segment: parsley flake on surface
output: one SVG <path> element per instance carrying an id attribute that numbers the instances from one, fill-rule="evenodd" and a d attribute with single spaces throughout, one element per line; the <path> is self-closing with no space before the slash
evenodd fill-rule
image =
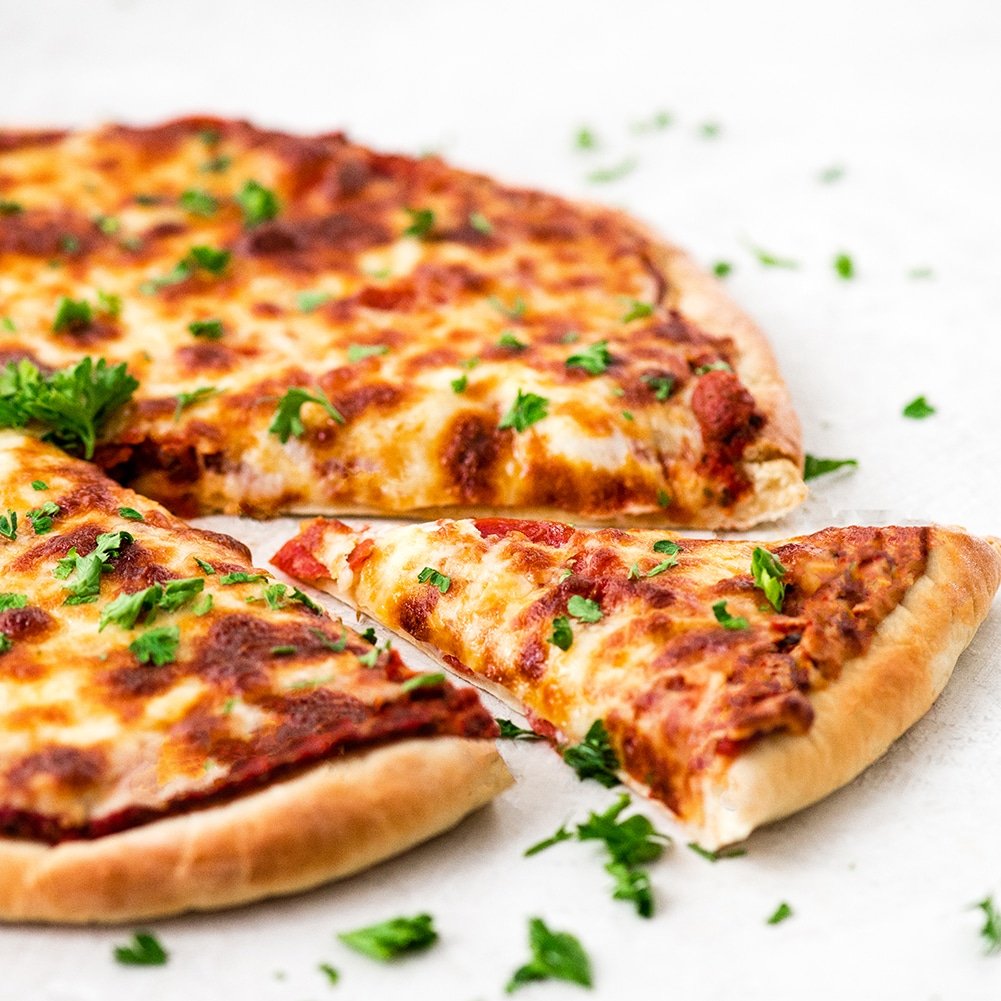
<path id="1" fill-rule="evenodd" d="M 201 165 L 200 170 L 206 173 L 221 173 L 226 171 L 232 165 L 232 157 L 228 155 L 222 155 L 213 158 Z"/>
<path id="2" fill-rule="evenodd" d="M 48 489 L 48 484 L 41 480 L 34 480 L 31 484 L 32 489 L 39 491 L 44 491 Z"/>
<path id="3" fill-rule="evenodd" d="M 620 763 L 610 742 L 608 733 L 603 721 L 599 719 L 592 724 L 581 743 L 563 748 L 561 752 L 564 761 L 574 769 L 581 780 L 591 778 L 607 788 L 612 788 L 621 783 L 616 773 L 620 767 Z"/>
<path id="4" fill-rule="evenodd" d="M 529 427 L 547 416 L 549 401 L 545 398 L 532 393 L 525 393 L 519 388 L 517 392 L 517 396 L 509 411 L 504 416 L 498 425 L 498 429 L 514 428 L 517 432 L 523 432 Z"/>
<path id="5" fill-rule="evenodd" d="M 840 165 L 833 165 L 821 171 L 818 175 L 818 180 L 822 183 L 828 184 L 837 182 L 845 176 L 846 171 L 844 167 Z"/>
<path id="6" fill-rule="evenodd" d="M 907 277 L 912 280 L 924 280 L 934 278 L 934 272 L 932 268 L 928 267 L 917 267 L 912 269 L 908 272 Z"/>
<path id="7" fill-rule="evenodd" d="M 11 216 L 23 213 L 23 205 L 15 201 L 7 199 L 0 199 L 0 216 Z"/>
<path id="8" fill-rule="evenodd" d="M 389 346 L 380 344 L 368 345 L 351 344 L 348 348 L 347 355 L 349 362 L 354 363 L 371 357 L 383 355 L 389 352 Z"/>
<path id="9" fill-rule="evenodd" d="M 599 621 L 602 617 L 602 612 L 598 602 L 578 595 L 572 595 L 567 602 L 567 610 L 570 615 L 584 622 L 591 623 Z"/>
<path id="10" fill-rule="evenodd" d="M 852 459 L 831 459 L 819 458 L 806 453 L 804 468 L 804 480 L 810 480 L 834 471 L 843 467 L 858 467 L 858 460 Z"/>
<path id="11" fill-rule="evenodd" d="M 507 719 L 495 717 L 495 720 L 500 730 L 499 737 L 503 739 L 532 741 L 544 739 L 541 736 L 530 729 L 526 729 L 519 726 Z"/>
<path id="12" fill-rule="evenodd" d="M 297 654 L 297 648 L 293 645 L 287 644 L 272 647 L 271 652 L 272 656 L 291 656 Z"/>
<path id="13" fill-rule="evenodd" d="M 68 580 L 73 576 L 73 581 L 65 589 L 70 593 L 63 603 L 67 605 L 85 604 L 97 601 L 100 591 L 100 582 L 107 563 L 118 555 L 121 547 L 133 541 L 133 537 L 128 532 L 118 531 L 113 533 L 103 533 L 97 536 L 94 550 L 85 557 L 80 557 L 75 548 L 71 548 L 65 557 L 58 560 L 54 575 L 57 579 Z"/>
<path id="14" fill-rule="evenodd" d="M 664 110 L 660 110 L 648 118 L 633 123 L 629 130 L 635 134 L 642 134 L 651 132 L 664 130 L 672 125 L 674 120 L 673 116 L 668 112 Z"/>
<path id="15" fill-rule="evenodd" d="M 672 502 L 671 496 L 666 490 L 661 489 L 657 491 L 656 500 L 659 507 L 667 509 Z"/>
<path id="16" fill-rule="evenodd" d="M 527 309 L 527 305 L 524 299 L 520 296 L 516 297 L 512 305 L 508 306 L 503 300 L 496 296 L 489 296 L 487 302 L 495 309 L 510 319 L 516 320 L 523 317 Z"/>
<path id="17" fill-rule="evenodd" d="M 9 636 L 0 630 L 0 653 L 6 653 L 13 647 L 13 643 Z"/>
<path id="18" fill-rule="evenodd" d="M 574 145 L 577 150 L 592 150 L 598 148 L 599 142 L 597 137 L 592 129 L 585 127 L 580 127 L 574 135 Z"/>
<path id="19" fill-rule="evenodd" d="M 312 312 L 324 305 L 332 299 L 331 295 L 325 292 L 309 291 L 303 291 L 297 295 L 297 305 L 300 311 L 306 313 Z"/>
<path id="20" fill-rule="evenodd" d="M 218 209 L 218 201 L 212 194 L 201 189 L 188 189 L 183 192 L 179 199 L 179 204 L 187 213 L 203 217 L 211 217 Z"/>
<path id="21" fill-rule="evenodd" d="M 715 263 L 712 267 L 712 271 L 715 276 L 719 278 L 724 278 L 728 276 L 732 273 L 733 269 L 732 263 L 721 260 Z"/>
<path id="22" fill-rule="evenodd" d="M 52 529 L 53 519 L 59 515 L 61 508 L 53 502 L 47 501 L 38 508 L 32 509 L 27 512 L 27 518 L 31 522 L 35 535 L 47 534 Z"/>
<path id="23" fill-rule="evenodd" d="M 429 237 L 435 225 L 435 214 L 431 209 L 423 208 L 419 209 L 405 208 L 406 212 L 410 218 L 410 224 L 403 231 L 403 236 L 411 236 L 421 240 Z"/>
<path id="24" fill-rule="evenodd" d="M 179 626 L 167 626 L 149 629 L 130 644 L 129 649 L 139 663 L 144 664 L 152 663 L 156 666 L 162 666 L 175 661 L 180 639 Z"/>
<path id="25" fill-rule="evenodd" d="M 499 347 L 520 351 L 527 347 L 526 343 L 518 339 L 516 335 L 510 331 L 504 331 L 499 338 L 497 343 Z"/>
<path id="26" fill-rule="evenodd" d="M 267 580 L 267 575 L 260 573 L 250 573 L 242 571 L 228 573 L 220 578 L 219 584 L 224 585 L 229 585 L 241 583 L 255 583 Z"/>
<path id="27" fill-rule="evenodd" d="M 216 574 L 216 570 L 212 564 L 197 557 L 193 557 L 194 560 L 199 567 L 205 574 L 210 575 Z"/>
<path id="28" fill-rule="evenodd" d="M 464 374 L 459 377 L 450 381 L 450 385 L 453 391 L 458 394 L 464 393 L 468 386 L 468 376 Z"/>
<path id="29" fill-rule="evenodd" d="M 8 510 L 7 515 L 0 517 L 0 535 L 13 542 L 17 536 L 18 514 L 13 510 Z"/>
<path id="30" fill-rule="evenodd" d="M 842 280 L 852 280 L 855 276 L 855 272 L 854 263 L 852 257 L 845 253 L 840 253 L 834 259 L 833 266 L 836 273 Z"/>
<path id="31" fill-rule="evenodd" d="M 687 847 L 693 852 L 709 862 L 715 863 L 719 861 L 746 856 L 748 851 L 743 848 L 724 848 L 713 851 L 705 848 L 696 842 L 688 842 Z"/>
<path id="32" fill-rule="evenodd" d="M 310 630 L 311 635 L 323 646 L 330 651 L 339 653 L 345 650 L 348 636 L 346 631 L 335 640 L 320 629 L 314 628 Z"/>
<path id="33" fill-rule="evenodd" d="M 719 359 L 709 364 L 704 364 L 696 367 L 694 371 L 695 375 L 700 376 L 707 374 L 714 371 L 718 371 L 733 372 L 732 366 L 724 360 Z"/>
<path id="34" fill-rule="evenodd" d="M 420 583 L 429 583 L 440 591 L 441 594 L 446 594 L 449 590 L 452 582 L 450 577 L 431 567 L 425 566 L 419 573 L 417 578 Z"/>
<path id="35" fill-rule="evenodd" d="M 133 935 L 132 940 L 126 945 L 114 947 L 113 954 L 116 961 L 124 965 L 164 965 L 168 962 L 169 954 L 152 932 L 137 931 Z"/>
<path id="36" fill-rule="evenodd" d="M 607 341 L 602 340 L 590 345 L 568 357 L 565 363 L 567 367 L 578 367 L 583 369 L 589 374 L 595 376 L 602 374 L 606 371 L 611 361 L 611 355 L 608 349 Z"/>
<path id="37" fill-rule="evenodd" d="M 140 512 L 133 508 L 129 507 L 121 507 L 117 510 L 120 516 L 129 520 L 140 521 L 144 521 L 144 517 Z"/>
<path id="38" fill-rule="evenodd" d="M 701 124 L 698 128 L 697 133 L 701 138 L 708 139 L 712 139 L 716 138 L 721 134 L 722 128 L 719 123 L 710 121 Z"/>
<path id="39" fill-rule="evenodd" d="M 280 202 L 275 192 L 265 187 L 255 180 L 251 179 L 246 181 L 238 193 L 236 199 L 243 213 L 245 228 L 251 228 L 273 219 L 280 213 Z"/>
<path id="40" fill-rule="evenodd" d="M 269 428 L 269 432 L 276 435 L 284 445 L 291 437 L 301 437 L 306 431 L 300 415 L 301 408 L 306 403 L 315 403 L 322 407 L 331 418 L 341 425 L 345 422 L 343 417 L 320 390 L 313 394 L 301 387 L 291 387 L 279 401 L 275 416 Z"/>
<path id="41" fill-rule="evenodd" d="M 553 619 L 552 626 L 552 633 L 547 639 L 548 642 L 565 651 L 571 647 L 573 640 L 573 635 L 571 623 L 567 616 L 557 616 Z"/>
<path id="42" fill-rule="evenodd" d="M 749 244 L 748 249 L 756 258 L 761 265 L 766 267 L 793 270 L 798 269 L 799 263 L 793 259 L 779 256 L 753 244 Z"/>
<path id="43" fill-rule="evenodd" d="M 673 389 L 675 381 L 674 376 L 665 376 L 643 375 L 641 380 L 646 383 L 654 394 L 655 399 L 661 402 L 665 401 L 670 395 Z"/>
<path id="44" fill-rule="evenodd" d="M 433 687 L 437 687 L 445 683 L 445 675 L 440 672 L 431 673 L 417 674 L 405 680 L 401 685 L 400 692 L 408 692 L 422 688 Z"/>
<path id="45" fill-rule="evenodd" d="M 413 917 L 400 917 L 352 931 L 338 934 L 340 941 L 355 951 L 384 963 L 404 954 L 426 950 L 439 939 L 433 924 L 433 918 L 428 914 L 420 914 Z"/>
<path id="46" fill-rule="evenodd" d="M 984 923 L 980 930 L 980 935 L 984 942 L 986 954 L 994 954 L 1001 953 L 1001 915 L 995 903 L 992 895 L 988 895 L 985 899 L 974 904 L 972 908 L 981 910 L 984 915 Z"/>
<path id="47" fill-rule="evenodd" d="M 528 983 L 541 980 L 557 979 L 587 987 L 592 987 L 592 976 L 589 957 L 578 939 L 570 933 L 553 931 L 539 918 L 530 918 L 529 923 L 529 941 L 532 957 L 528 962 L 517 969 L 505 988 L 505 993 L 511 993 Z"/>
<path id="48" fill-rule="evenodd" d="M 331 985 L 336 985 L 340 979 L 340 975 L 338 970 L 328 963 L 319 963 L 317 969 L 326 976 L 327 982 Z"/>
<path id="49" fill-rule="evenodd" d="M 785 591 L 785 584 L 780 579 L 786 575 L 786 569 L 774 554 L 760 547 L 755 547 L 752 555 L 751 570 L 756 586 L 763 591 L 767 599 L 776 612 L 781 612 Z"/>
<path id="50" fill-rule="evenodd" d="M 493 225 L 485 215 L 479 212 L 471 212 L 468 217 L 468 221 L 471 227 L 482 234 L 487 235 L 492 234 L 494 228 Z"/>
<path id="51" fill-rule="evenodd" d="M 182 392 L 177 395 L 177 401 L 174 414 L 174 421 L 178 422 L 182 414 L 188 408 L 215 396 L 222 392 L 216 386 L 202 386 L 190 392 Z"/>
<path id="52" fill-rule="evenodd" d="M 52 330 L 56 332 L 83 330 L 90 326 L 93 321 L 93 312 L 90 303 L 85 300 L 74 300 L 62 295 L 58 301 L 56 314 L 53 321 Z"/>
<path id="53" fill-rule="evenodd" d="M 911 419 L 924 419 L 936 413 L 936 408 L 927 402 L 926 397 L 922 395 L 915 398 L 903 408 L 902 415 Z"/>
<path id="54" fill-rule="evenodd" d="M 0 320 L 0 325 L 6 330 L 10 332 L 16 332 L 17 328 L 10 316 L 4 315 Z"/>
<path id="55" fill-rule="evenodd" d="M 552 835 L 534 844 L 524 851 L 523 857 L 531 857 L 560 843 L 574 839 L 574 834 L 562 824 L 559 829 Z"/>
<path id="56" fill-rule="evenodd" d="M 15 609 L 27 607 L 28 602 L 27 595 L 18 593 L 8 592 L 0 593 L 0 611 L 5 611 L 9 609 Z"/>
<path id="57" fill-rule="evenodd" d="M 210 319 L 191 321 L 187 326 L 188 331 L 195 337 L 210 340 L 219 340 L 224 336 L 224 332 L 222 320 L 217 318 Z"/>
<path id="58" fill-rule="evenodd" d="M 793 915 L 793 911 L 790 905 L 785 902 L 781 902 L 772 914 L 765 922 L 769 925 L 776 925 L 784 921 Z"/>
<path id="59" fill-rule="evenodd" d="M 654 311 L 654 304 L 635 299 L 631 299 L 627 310 L 622 317 L 622 322 L 627 323 L 639 319 L 648 317 L 652 315 Z"/>
<path id="60" fill-rule="evenodd" d="M 591 183 L 600 184 L 615 182 L 625 177 L 635 170 L 639 162 L 633 157 L 628 157 L 608 167 L 596 169 L 586 175 L 586 180 Z"/>
<path id="61" fill-rule="evenodd" d="M 717 622 L 725 629 L 730 630 L 745 630 L 749 629 L 749 623 L 746 618 L 732 615 L 727 611 L 727 600 L 721 600 L 713 604 L 712 609 Z"/>

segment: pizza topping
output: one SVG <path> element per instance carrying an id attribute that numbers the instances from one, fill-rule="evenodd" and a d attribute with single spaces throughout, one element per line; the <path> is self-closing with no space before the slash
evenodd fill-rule
<path id="1" fill-rule="evenodd" d="M 55 317 L 53 323 L 53 330 L 58 332 L 79 330 L 87 327 L 91 324 L 93 316 L 90 304 L 84 300 L 76 301 L 64 296 L 59 300 Z"/>
<path id="2" fill-rule="evenodd" d="M 500 336 L 497 343 L 498 347 L 510 349 L 516 351 L 522 351 L 526 349 L 527 344 L 519 339 L 512 331 L 504 331 Z"/>
<path id="3" fill-rule="evenodd" d="M 530 729 L 522 728 L 509 720 L 501 718 L 495 718 L 500 730 L 499 736 L 504 739 L 533 741 L 543 739 L 540 735 Z"/>
<path id="4" fill-rule="evenodd" d="M 587 987 L 592 987 L 592 976 L 589 957 L 577 938 L 570 933 L 553 931 L 539 918 L 531 918 L 529 922 L 529 941 L 532 957 L 528 962 L 517 969 L 505 989 L 506 993 L 511 993 L 528 983 L 550 979 L 557 979 Z"/>
<path id="5" fill-rule="evenodd" d="M 209 340 L 220 340 L 224 335 L 223 322 L 219 319 L 209 319 L 189 322 L 187 330 L 195 337 Z"/>
<path id="6" fill-rule="evenodd" d="M 345 423 L 345 419 L 327 398 L 319 388 L 314 394 L 300 387 L 293 387 L 286 392 L 279 402 L 275 416 L 269 428 L 269 432 L 277 436 L 284 445 L 291 437 L 300 438 L 306 431 L 300 415 L 303 404 L 310 403 L 320 405 L 334 421 L 340 424 Z"/>
<path id="7" fill-rule="evenodd" d="M 372 357 L 386 354 L 389 350 L 388 345 L 378 344 L 368 345 L 350 344 L 347 353 L 349 362 L 354 363 Z"/>
<path id="8" fill-rule="evenodd" d="M 444 684 L 446 679 L 443 673 L 436 672 L 415 675 L 402 682 L 400 689 L 403 692 L 410 692 L 418 689 L 427 688 L 437 688 Z"/>
<path id="9" fill-rule="evenodd" d="M 728 612 L 726 600 L 721 600 L 712 606 L 716 620 L 727 630 L 745 630 L 749 629 L 749 624 L 747 618 L 734 616 Z"/>
<path id="10" fill-rule="evenodd" d="M 276 194 L 263 186 L 255 180 L 247 180 L 237 195 L 237 200 L 243 212 L 245 227 L 250 228 L 273 219 L 279 214 L 280 204 Z"/>
<path id="11" fill-rule="evenodd" d="M 600 375 L 606 371 L 611 361 L 611 354 L 609 350 L 607 341 L 603 340 L 590 345 L 568 357 L 565 364 L 569 367 L 579 367 L 591 375 Z"/>
<path id="12" fill-rule="evenodd" d="M 776 909 L 766 921 L 767 925 L 776 925 L 786 920 L 793 915 L 793 911 L 789 904 L 785 902 L 781 902 Z"/>
<path id="13" fill-rule="evenodd" d="M 399 917 L 352 931 L 338 934 L 339 940 L 355 951 L 382 962 L 387 962 L 401 955 L 427 950 L 439 939 L 430 914 L 420 914 L 413 917 Z"/>
<path id="14" fill-rule="evenodd" d="M 455 393 L 459 394 L 464 393 L 468 386 L 468 376 L 464 374 L 450 382 L 451 387 Z"/>
<path id="15" fill-rule="evenodd" d="M 15 511 L 9 509 L 6 516 L 0 516 L 0 535 L 13 542 L 17 537 L 18 514 Z"/>
<path id="16" fill-rule="evenodd" d="M 629 307 L 622 317 L 622 322 L 627 323 L 631 322 L 635 320 L 650 317 L 654 311 L 654 304 L 633 299 L 629 301 Z"/>
<path id="17" fill-rule="evenodd" d="M 557 616 L 553 619 L 552 628 L 552 632 L 547 641 L 565 651 L 571 647 L 573 640 L 573 634 L 571 625 L 568 617 L 564 616 Z"/>
<path id="18" fill-rule="evenodd" d="M 980 930 L 980 935 L 983 940 L 986 954 L 994 954 L 1001 953 L 1001 913 L 995 904 L 992 895 L 988 895 L 985 899 L 973 905 L 973 907 L 981 910 L 984 915 L 984 922 Z"/>
<path id="19" fill-rule="evenodd" d="M 519 432 L 525 431 L 528 427 L 544 418 L 548 415 L 549 400 L 533 393 L 526 393 L 519 388 L 517 392 L 517 396 L 511 408 L 498 425 L 499 429 L 513 428 Z"/>
<path id="20" fill-rule="evenodd" d="M 217 199 L 207 191 L 200 189 L 190 189 L 183 191 L 177 202 L 183 210 L 194 215 L 207 218 L 215 214 L 219 206 Z"/>
<path id="21" fill-rule="evenodd" d="M 593 623 L 601 620 L 602 616 L 601 608 L 596 601 L 574 594 L 569 599 L 567 603 L 567 610 L 569 614 L 583 622 Z"/>
<path id="22" fill-rule="evenodd" d="M 810 480 L 844 467 L 850 467 L 854 468 L 858 466 L 858 461 L 854 459 L 831 459 L 819 458 L 807 453 L 805 457 L 804 480 Z"/>
<path id="23" fill-rule="evenodd" d="M 561 751 L 564 761 L 576 771 L 580 780 L 591 778 L 607 788 L 612 788 L 620 783 L 617 772 L 621 767 L 617 756 L 610 742 L 608 732 L 603 721 L 599 719 L 592 723 L 581 744 L 566 747 Z"/>
<path id="24" fill-rule="evenodd" d="M 165 626 L 148 629 L 129 645 L 129 649 L 134 655 L 139 663 L 144 664 L 151 663 L 158 667 L 175 661 L 180 640 L 179 626 Z"/>
<path id="25" fill-rule="evenodd" d="M 43 491 L 48 489 L 48 485 L 44 481 L 40 480 L 34 480 L 31 484 L 32 489 L 39 491 Z"/>
<path id="26" fill-rule="evenodd" d="M 17 609 L 26 607 L 28 603 L 27 595 L 23 594 L 8 592 L 0 593 L 0 613 L 12 609 Z"/>
<path id="27" fill-rule="evenodd" d="M 419 209 L 405 208 L 406 213 L 410 216 L 410 224 L 403 232 L 403 236 L 411 236 L 421 240 L 429 237 L 435 225 L 435 215 L 432 210 L 424 208 Z"/>
<path id="28" fill-rule="evenodd" d="M 104 533 L 97 535 L 93 549 L 87 556 L 80 556 L 75 547 L 70 549 L 66 557 L 58 561 L 54 574 L 56 578 L 64 580 L 73 579 L 66 589 L 70 593 L 63 604 L 71 605 L 91 603 L 97 600 L 100 590 L 101 578 L 109 561 L 119 555 L 122 547 L 134 541 L 129 532 L 119 531 L 112 533 Z"/>
<path id="29" fill-rule="evenodd" d="M 138 511 L 130 507 L 120 507 L 118 510 L 119 515 L 127 520 L 142 521 L 144 520 L 144 516 Z"/>
<path id="30" fill-rule="evenodd" d="M 340 980 L 340 972 L 330 964 L 325 962 L 318 964 L 318 970 L 326 976 L 327 982 L 331 985 L 336 985 Z"/>
<path id="31" fill-rule="evenodd" d="M 782 581 L 787 571 L 780 561 L 770 552 L 760 547 L 756 547 L 752 555 L 751 570 L 755 585 L 764 592 L 765 596 L 776 612 L 781 612 L 786 586 Z"/>
<path id="32" fill-rule="evenodd" d="M 687 846 L 689 849 L 702 858 L 710 862 L 715 863 L 721 860 L 726 860 L 747 856 L 747 849 L 736 847 L 729 847 L 716 850 L 715 851 L 707 849 L 695 842 L 689 842 Z"/>
<path id="33" fill-rule="evenodd" d="M 113 954 L 116 961 L 124 965 L 165 965 L 169 958 L 169 954 L 164 948 L 153 933 L 144 931 L 136 931 L 128 944 L 114 947 Z"/>
<path id="34" fill-rule="evenodd" d="M 904 416 L 913 419 L 923 419 L 932 415 L 936 412 L 936 408 L 927 402 L 925 397 L 922 395 L 917 397 L 905 406 L 902 412 Z"/>
<path id="35" fill-rule="evenodd" d="M 29 510 L 26 515 L 32 525 L 35 535 L 47 534 L 52 529 L 53 519 L 60 514 L 61 508 L 53 502 L 47 501 L 41 507 Z"/>
<path id="36" fill-rule="evenodd" d="M 174 418 L 175 422 L 179 420 L 184 410 L 219 394 L 220 390 L 214 386 L 204 386 L 196 389 L 191 392 L 182 392 L 177 395 L 177 401 L 174 414 Z"/>
<path id="37" fill-rule="evenodd" d="M 616 181 L 626 176 L 634 170 L 639 163 L 635 158 L 630 157 L 608 167 L 594 170 L 586 175 L 586 179 L 591 183 L 608 183 Z"/>
<path id="38" fill-rule="evenodd" d="M 424 583 L 429 583 L 438 589 L 442 594 L 446 594 L 449 590 L 452 582 L 450 577 L 443 574 L 434 568 L 425 566 L 418 575 L 419 582 Z"/>

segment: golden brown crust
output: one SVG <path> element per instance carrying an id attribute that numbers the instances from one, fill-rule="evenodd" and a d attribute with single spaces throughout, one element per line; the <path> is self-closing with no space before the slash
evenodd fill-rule
<path id="1" fill-rule="evenodd" d="M 810 695 L 816 718 L 807 735 L 774 734 L 708 777 L 704 785 L 705 818 L 702 839 L 707 848 L 742 840 L 755 828 L 808 806 L 845 784 L 885 753 L 890 745 L 927 712 L 948 681 L 957 660 L 987 614 L 1001 580 L 1001 540 L 977 538 L 945 529 L 933 529 L 927 571 L 897 608 L 884 620 L 866 654 L 846 663 L 836 684 Z"/>
<path id="2" fill-rule="evenodd" d="M 439 738 L 431 740 L 408 740 L 316 766 L 298 776 L 222 805 L 167 819 L 102 839 L 48 846 L 25 841 L 0 840 L 0 920 L 77 923 L 134 921 L 192 910 L 216 909 L 299 891 L 358 871 L 451 827 L 511 784 L 510 774 L 491 742 L 459 738 Z"/>

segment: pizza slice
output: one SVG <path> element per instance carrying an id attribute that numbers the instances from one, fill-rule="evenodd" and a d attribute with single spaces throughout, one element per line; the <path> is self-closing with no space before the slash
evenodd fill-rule
<path id="1" fill-rule="evenodd" d="M 490 518 L 355 531 L 335 520 L 313 520 L 273 558 L 276 567 L 331 592 L 432 653 L 451 668 L 524 710 L 536 731 L 562 744 L 588 741 L 600 752 L 605 732 L 627 782 L 666 804 L 681 820 L 701 829 L 702 842 L 714 847 L 743 839 L 757 826 L 792 813 L 848 782 L 928 710 L 987 612 L 1001 577 L 1001 543 L 938 527 L 829 528 L 812 535 L 769 543 L 685 538 L 648 530 L 582 530 L 563 523 Z"/>
<path id="2" fill-rule="evenodd" d="M 511 780 L 491 741 L 497 726 L 472 689 L 452 687 L 440 674 L 413 674 L 391 649 L 377 648 L 327 615 L 307 596 L 252 567 L 247 547 L 226 536 L 188 527 L 156 504 L 111 482 L 98 470 L 26 435 L 0 431 L 0 885 L 0 920 L 117 921 L 230 905 L 302 889 L 358 870 L 450 827 L 504 788 Z"/>
<path id="3" fill-rule="evenodd" d="M 139 385 L 130 403 L 108 413 L 94 458 L 115 476 L 180 514 L 404 514 L 548 512 L 600 522 L 627 519 L 684 526 L 737 527 L 781 516 L 805 497 L 799 426 L 771 351 L 760 330 L 689 257 L 619 211 L 510 187 L 440 161 L 372 152 L 337 133 L 302 137 L 220 119 L 192 118 L 144 128 L 113 126 L 83 132 L 0 133 L 0 269 L 0 361 L 28 366 L 26 378 L 70 369 L 89 356 L 126 366 Z M 25 416 L 0 406 L 0 423 Z"/>

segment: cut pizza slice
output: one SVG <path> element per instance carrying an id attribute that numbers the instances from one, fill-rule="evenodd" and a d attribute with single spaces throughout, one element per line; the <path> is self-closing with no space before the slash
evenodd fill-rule
<path id="1" fill-rule="evenodd" d="M 156 504 L 113 483 L 94 467 L 19 433 L 0 433 L 0 920 L 117 921 L 228 905 L 302 889 L 364 867 L 440 832 L 505 788 L 510 778 L 491 740 L 497 727 L 472 688 L 456 689 L 439 675 L 411 673 L 393 650 L 374 646 L 330 617 L 307 596 L 252 567 L 248 549 L 229 537 L 188 527 Z"/>
<path id="2" fill-rule="evenodd" d="M 620 523 L 623 518 L 684 526 L 739 527 L 782 515 L 805 498 L 799 426 L 770 347 L 759 329 L 691 258 L 619 211 L 507 186 L 429 158 L 379 154 L 336 134 L 297 136 L 218 119 L 192 118 L 147 128 L 114 126 L 74 133 L 0 132 L 4 209 L 0 214 L 0 361 L 29 366 L 25 378 L 67 369 L 90 355 L 126 366 L 139 385 L 130 404 L 108 414 L 93 457 L 116 477 L 181 514 L 482 514 L 513 510 Z M 0 409 L 0 422 L 39 417 L 39 407 Z"/>
<path id="3" fill-rule="evenodd" d="M 336 520 L 313 520 L 276 555 L 274 565 L 340 597 L 524 711 L 537 731 L 563 745 L 602 737 L 601 721 L 626 781 L 666 804 L 681 820 L 701 829 L 702 842 L 713 847 L 743 839 L 756 827 L 810 804 L 853 778 L 928 710 L 984 617 L 1001 578 L 1001 543 L 938 527 L 833 527 L 805 537 L 766 543 L 685 538 L 648 530 L 584 530 L 556 522 L 497 519 L 463 520 L 355 531 Z"/>

